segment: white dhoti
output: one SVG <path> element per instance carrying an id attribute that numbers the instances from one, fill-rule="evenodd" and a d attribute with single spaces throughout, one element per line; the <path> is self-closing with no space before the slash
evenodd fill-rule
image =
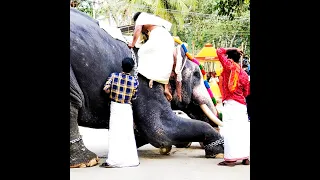
<path id="1" fill-rule="evenodd" d="M 236 101 L 232 100 L 225 100 L 222 110 L 223 116 L 223 120 L 224 126 L 220 128 L 221 133 L 224 138 L 224 161 L 234 161 L 241 160 L 249 158 L 250 150 L 250 123 L 248 120 L 247 110 L 246 106 Z"/>
<path id="2" fill-rule="evenodd" d="M 163 84 L 168 84 L 171 72 L 172 72 L 173 64 L 174 60 L 173 59 L 174 44 L 174 40 L 170 33 L 163 27 L 157 27 L 151 31 L 149 37 L 148 41 L 142 45 L 138 52 L 138 58 L 139 56 L 138 65 L 138 70 L 140 74 L 151 80 L 153 80 Z"/>
<path id="3" fill-rule="evenodd" d="M 139 165 L 139 161 L 137 151 L 134 133 L 133 125 L 133 121 L 132 108 L 130 104 L 123 104 L 111 101 L 110 110 L 109 136 L 109 143 L 108 154 L 106 162 L 110 165 L 118 167 L 126 167 L 135 166 Z"/>

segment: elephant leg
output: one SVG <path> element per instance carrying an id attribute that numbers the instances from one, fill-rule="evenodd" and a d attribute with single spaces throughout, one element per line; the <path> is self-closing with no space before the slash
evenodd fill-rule
<path id="1" fill-rule="evenodd" d="M 187 142 L 185 143 L 181 143 L 173 144 L 178 148 L 189 148 L 191 146 L 192 142 Z"/>
<path id="2" fill-rule="evenodd" d="M 96 154 L 87 149 L 84 144 L 79 132 L 79 129 L 77 121 L 78 115 L 78 110 L 75 106 L 70 103 L 70 168 L 76 168 L 91 167 L 97 164 L 98 164 L 99 159 Z"/>
<path id="3" fill-rule="evenodd" d="M 222 137 L 217 129 L 213 128 L 210 126 L 214 131 L 214 135 L 212 136 L 211 134 L 210 138 L 205 138 L 205 141 L 203 142 L 203 146 L 205 150 L 205 157 L 208 158 L 223 158 L 224 156 L 224 141 L 223 137 Z"/>
<path id="4" fill-rule="evenodd" d="M 159 150 L 160 154 L 163 155 L 169 155 L 171 150 L 172 150 L 172 146 L 168 146 L 166 147 L 160 147 Z"/>
<path id="5" fill-rule="evenodd" d="M 203 142 L 204 145 L 205 155 L 206 158 L 223 158 L 224 148 L 223 144 L 224 144 L 223 138 L 219 133 L 219 132 L 206 122 L 190 120 L 189 119 L 179 118 L 180 120 L 178 124 L 177 125 L 176 129 L 172 135 L 170 135 L 175 142 L 172 144 L 179 144 L 182 142 L 186 143 L 189 142 Z"/>
<path id="6" fill-rule="evenodd" d="M 204 149 L 204 145 L 203 142 L 199 142 L 200 145 L 202 149 Z M 220 128 L 218 127 L 212 127 L 217 130 L 217 132 L 221 133 L 220 132 Z"/>
<path id="7" fill-rule="evenodd" d="M 217 140 L 210 143 L 206 145 L 204 145 L 205 153 L 205 157 L 208 158 L 222 158 L 224 157 L 224 153 L 223 138 L 221 138 Z"/>

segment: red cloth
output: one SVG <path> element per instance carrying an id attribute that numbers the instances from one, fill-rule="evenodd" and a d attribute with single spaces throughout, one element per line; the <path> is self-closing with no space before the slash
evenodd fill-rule
<path id="1" fill-rule="evenodd" d="M 219 48 L 218 50 L 217 48 L 217 53 L 219 60 L 222 64 L 223 70 L 221 74 L 221 81 L 218 83 L 223 83 L 221 84 L 222 92 L 222 101 L 226 100 L 231 99 L 236 101 L 242 104 L 246 105 L 245 97 L 249 95 L 250 89 L 250 84 L 248 76 L 246 72 L 241 68 L 240 69 L 239 77 L 237 85 L 233 93 L 231 93 L 228 87 L 228 83 L 232 68 L 233 70 L 234 68 L 234 63 L 231 59 L 227 59 L 226 54 L 226 50 L 223 48 Z"/>

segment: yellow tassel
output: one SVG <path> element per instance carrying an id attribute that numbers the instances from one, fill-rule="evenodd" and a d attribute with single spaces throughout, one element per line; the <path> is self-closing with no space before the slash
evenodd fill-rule
<path id="1" fill-rule="evenodd" d="M 174 37 L 174 41 L 179 44 L 182 44 L 182 42 L 178 37 Z"/>

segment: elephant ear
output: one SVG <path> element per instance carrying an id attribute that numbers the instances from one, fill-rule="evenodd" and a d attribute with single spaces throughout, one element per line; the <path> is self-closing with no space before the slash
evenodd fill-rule
<path id="1" fill-rule="evenodd" d="M 181 85 L 182 78 L 183 78 L 181 73 L 184 67 L 187 60 L 186 52 L 184 50 L 181 45 L 178 45 L 177 48 L 178 52 L 180 48 L 180 52 L 176 53 L 178 54 L 176 55 L 181 57 L 177 57 L 176 60 L 176 62 L 177 60 L 175 69 L 176 75 L 176 82 L 175 80 L 176 86 L 176 91 L 178 98 L 181 103 L 182 99 L 181 93 L 182 95 L 181 89 L 182 83 Z"/>

